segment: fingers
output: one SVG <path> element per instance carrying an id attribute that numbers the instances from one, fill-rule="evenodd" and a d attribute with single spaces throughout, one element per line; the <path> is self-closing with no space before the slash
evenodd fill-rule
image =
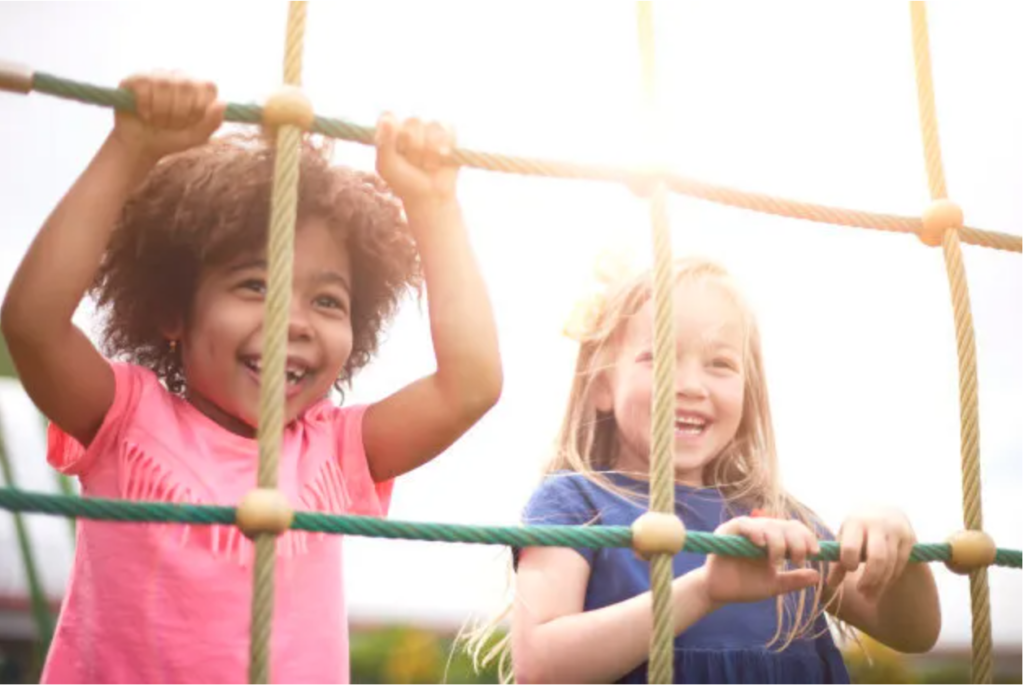
<path id="1" fill-rule="evenodd" d="M 130 90 L 134 94 L 136 106 L 135 109 L 136 116 L 142 121 L 146 123 L 151 123 L 152 119 L 153 104 L 152 100 L 153 96 L 153 84 L 152 80 L 142 75 L 134 75 L 127 78 L 121 82 L 120 86 L 125 89 Z"/>
<path id="2" fill-rule="evenodd" d="M 403 124 L 398 133 L 396 144 L 396 151 L 413 165 L 419 167 L 423 167 L 424 148 L 426 134 L 423 123 L 418 118 L 409 118 Z"/>
<path id="3" fill-rule="evenodd" d="M 218 101 L 213 101 L 202 111 L 201 118 L 198 124 L 197 131 L 202 138 L 207 139 L 222 125 L 226 108 L 226 103 Z"/>
<path id="4" fill-rule="evenodd" d="M 896 551 L 896 561 L 890 582 L 900 578 L 904 572 L 909 561 L 911 550 L 913 546 L 913 540 L 909 538 L 904 538 L 899 541 Z"/>
<path id="5" fill-rule="evenodd" d="M 776 595 L 784 594 L 800 590 L 817 584 L 820 577 L 818 571 L 814 569 L 805 568 L 788 571 L 778 573 L 776 577 Z"/>
<path id="6" fill-rule="evenodd" d="M 787 545 L 787 540 L 784 532 L 781 527 L 775 527 L 767 526 L 764 532 L 769 566 L 776 567 L 786 559 Z"/>
<path id="7" fill-rule="evenodd" d="M 895 559 L 895 550 L 891 551 L 888 540 L 883 532 L 868 530 L 866 538 L 866 559 L 863 572 L 856 587 L 869 598 L 873 598 L 883 586 L 894 567 Z"/>
<path id="8" fill-rule="evenodd" d="M 813 549 L 815 545 L 815 540 L 813 534 L 804 526 L 797 522 L 788 522 L 784 529 L 784 532 L 787 548 L 789 552 L 789 557 L 793 564 L 798 567 L 804 566 L 808 555 Z"/>
<path id="9" fill-rule="evenodd" d="M 384 113 L 378 121 L 375 137 L 375 142 L 381 154 L 389 158 L 390 163 L 394 163 L 395 156 L 400 156 L 405 162 L 429 172 L 438 171 L 452 153 L 454 146 L 454 137 L 450 130 L 438 122 L 425 123 L 416 117 L 412 117 L 400 122 L 392 113 Z"/>
<path id="10" fill-rule="evenodd" d="M 160 128 L 171 128 L 172 120 L 172 114 L 178 89 L 174 77 L 161 72 L 150 77 L 152 81 L 151 102 L 151 125 Z"/>
<path id="11" fill-rule="evenodd" d="M 429 172 L 437 171 L 451 154 L 451 134 L 444 126 L 436 122 L 430 122 L 425 129 L 425 145 L 423 155 L 423 168 Z"/>
<path id="12" fill-rule="evenodd" d="M 817 539 L 812 531 L 801 522 L 764 518 L 739 517 L 729 521 L 728 526 L 720 527 L 719 533 L 743 535 L 756 545 L 766 549 L 769 565 L 777 566 L 788 557 L 795 566 L 804 566 L 808 556 L 818 554 L 820 550 Z"/>
<path id="13" fill-rule="evenodd" d="M 845 523 L 839 534 L 840 544 L 840 564 L 849 572 L 855 571 L 860 564 L 865 542 L 865 529 L 858 521 L 850 521 Z"/>
<path id="14" fill-rule="evenodd" d="M 223 105 L 215 106 L 217 91 L 215 85 L 209 82 L 190 79 L 178 73 L 164 72 L 155 72 L 150 74 L 132 76 L 122 81 L 121 87 L 132 91 L 135 97 L 137 118 L 154 127 L 171 130 L 182 130 L 198 125 L 204 130 L 208 129 L 211 134 L 223 120 Z"/>

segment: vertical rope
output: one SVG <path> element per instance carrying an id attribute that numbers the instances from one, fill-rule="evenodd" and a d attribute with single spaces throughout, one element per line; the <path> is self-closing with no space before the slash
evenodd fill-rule
<path id="1" fill-rule="evenodd" d="M 980 476 L 978 393 L 975 340 L 969 295 L 958 230 L 954 227 L 946 230 L 943 239 L 943 249 L 954 315 L 957 340 L 961 426 L 961 456 L 963 516 L 966 529 L 982 530 L 982 514 Z M 943 168 L 932 80 L 926 6 L 924 2 L 913 0 L 910 4 L 921 130 L 930 192 L 933 200 L 946 198 L 947 189 Z M 969 576 L 972 614 L 972 684 L 992 683 L 992 638 L 987 567 L 982 567 L 971 572 Z"/>
<path id="2" fill-rule="evenodd" d="M 674 513 L 674 387 L 675 365 L 672 296 L 671 241 L 667 203 L 667 190 L 663 180 L 659 179 L 654 188 L 650 203 L 653 256 L 653 285 L 652 302 L 654 311 L 652 417 L 651 434 L 650 511 Z M 650 567 L 653 621 L 648 681 L 653 684 L 671 684 L 673 680 L 674 637 L 671 605 L 672 555 L 660 554 L 652 557 Z M 650 1 L 637 4 L 645 112 L 647 116 L 647 139 L 653 143 L 647 152 L 653 156 L 658 120 L 654 43 L 653 12 Z"/>
<path id="3" fill-rule="evenodd" d="M 925 1 L 914 0 L 910 4 L 911 8 L 912 30 L 919 108 L 919 118 L 930 192 L 932 200 L 948 197 L 939 141 L 937 117 L 935 109 L 929 39 Z"/>
<path id="4" fill-rule="evenodd" d="M 654 328 L 653 345 L 653 372 L 651 482 L 650 509 L 655 512 L 674 513 L 674 387 L 675 365 L 672 296 L 671 244 L 665 183 L 658 182 L 651 200 L 652 233 L 654 258 L 653 281 Z M 658 554 L 651 559 L 651 581 L 653 597 L 653 623 L 649 683 L 673 684 L 673 668 L 674 638 L 671 601 L 672 555 Z"/>
<path id="5" fill-rule="evenodd" d="M 983 530 L 980 475 L 980 441 L 977 374 L 975 341 L 968 289 L 958 233 L 955 229 L 947 229 L 944 236 L 943 249 L 955 316 L 957 343 L 961 417 L 961 460 L 964 525 L 966 529 Z M 970 571 L 969 579 L 972 615 L 972 683 L 987 684 L 993 682 L 991 620 L 987 566 Z"/>
<path id="6" fill-rule="evenodd" d="M 19 512 L 12 512 L 15 529 L 25 575 L 28 585 L 33 617 L 38 634 L 33 652 L 34 658 L 33 671 L 37 674 L 46 658 L 53 635 L 53 618 L 50 612 L 36 563 L 35 556 L 25 518 Z M 2 430 L 0 432 L 0 472 L 7 487 L 11 489 L 18 489 L 12 466 L 7 456 Z"/>
<path id="7" fill-rule="evenodd" d="M 285 370 L 289 305 L 291 287 L 298 186 L 300 130 L 294 126 L 280 126 L 277 136 L 267 255 L 268 277 L 260 385 L 260 412 L 257 436 L 259 445 L 258 488 L 276 488 L 279 457 L 283 432 L 285 397 Z M 251 625 L 250 681 L 254 683 L 269 683 L 269 654 L 274 602 L 274 576 L 276 537 L 272 534 L 262 534 L 256 537 Z M 288 15 L 284 70 L 285 84 L 299 85 L 301 77 L 303 41 L 306 17 L 306 2 L 290 2 Z"/>

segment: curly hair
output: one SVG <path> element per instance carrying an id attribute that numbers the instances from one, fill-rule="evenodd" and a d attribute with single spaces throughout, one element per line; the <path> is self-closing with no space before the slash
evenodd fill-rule
<path id="1" fill-rule="evenodd" d="M 161 332 L 177 321 L 186 325 L 203 270 L 223 265 L 237 256 L 262 250 L 266 247 L 275 152 L 272 144 L 261 136 L 236 134 L 211 140 L 208 144 L 165 158 L 126 202 L 90 292 L 104 316 L 102 346 L 107 355 L 120 356 L 154 371 L 173 393 L 183 392 L 185 381 L 180 357 Z M 335 385 L 339 389 L 376 354 L 382 329 L 392 317 L 406 288 L 421 292 L 422 276 L 417 250 L 400 204 L 378 176 L 329 164 L 333 146 L 308 137 L 303 140 L 299 168 L 298 221 L 318 217 L 343 236 L 351 255 L 352 274 L 351 315 L 354 347 Z"/>

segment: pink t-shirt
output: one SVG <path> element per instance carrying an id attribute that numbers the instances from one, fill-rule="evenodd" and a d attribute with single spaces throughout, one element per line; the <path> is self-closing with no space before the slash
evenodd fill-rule
<path id="1" fill-rule="evenodd" d="M 74 566 L 42 681 L 85 683 L 247 683 L 254 546 L 233 527 L 171 524 L 131 524 L 78 520 Z M 151 371 L 134 365 L 113 364 L 116 380 L 115 400 L 88 450 L 51 424 L 47 459 L 57 470 L 80 477 L 83 496 L 235 506 L 256 483 L 258 442 L 228 432 L 185 401 L 167 391 Z M 349 643 L 342 574 L 342 537 L 291 531 L 278 539 L 270 666 L 271 681 L 293 683 L 349 682 Z M 365 407 L 341 409 L 324 399 L 285 428 L 278 485 L 296 510 L 386 516 L 393 482 L 375 484 L 369 472 L 360 431 Z"/>

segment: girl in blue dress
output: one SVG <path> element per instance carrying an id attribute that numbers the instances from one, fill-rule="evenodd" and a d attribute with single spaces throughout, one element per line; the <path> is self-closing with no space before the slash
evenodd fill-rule
<path id="1" fill-rule="evenodd" d="M 915 536 L 907 517 L 895 510 L 878 508 L 851 513 L 836 535 L 781 487 L 758 330 L 751 311 L 725 271 L 706 261 L 687 259 L 674 264 L 675 386 L 676 410 L 674 457 L 676 513 L 690 530 L 740 535 L 767 549 L 767 558 L 749 559 L 682 552 L 675 556 L 672 604 L 675 636 L 674 677 L 676 683 L 846 683 L 850 679 L 828 625 L 826 614 L 901 652 L 924 652 L 936 643 L 941 621 L 936 586 L 928 564 L 907 564 Z M 580 346 L 574 379 L 554 458 L 525 510 L 524 525 L 629 525 L 648 508 L 652 373 L 652 313 L 650 274 L 624 278 L 610 284 L 575 327 Z M 518 683 L 646 683 L 652 620 L 649 566 L 630 550 L 539 547 L 512 551 L 516 574 L 510 637 L 512 675 Z M 842 559 L 837 563 L 810 563 L 804 558 L 818 551 L 818 539 L 839 540 Z M 836 483 L 827 465 L 822 465 L 823 483 Z"/>

